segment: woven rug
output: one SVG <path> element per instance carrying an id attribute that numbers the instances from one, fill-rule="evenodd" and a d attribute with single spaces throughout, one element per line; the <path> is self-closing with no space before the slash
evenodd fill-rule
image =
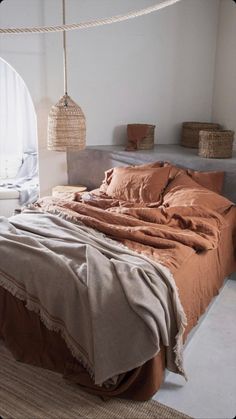
<path id="1" fill-rule="evenodd" d="M 136 402 L 117 399 L 113 399 L 105 402 L 95 396 L 88 394 L 83 391 L 76 385 L 68 383 L 58 374 L 50 371 L 20 363 L 14 360 L 12 356 L 0 341 L 0 416 L 4 419 L 70 419 L 76 418 L 91 419 L 146 419 L 156 418 L 161 419 L 183 419 L 189 417 L 155 401 L 141 402 Z"/>

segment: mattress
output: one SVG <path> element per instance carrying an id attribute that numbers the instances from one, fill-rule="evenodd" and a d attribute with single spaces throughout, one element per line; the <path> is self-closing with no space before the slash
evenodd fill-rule
<path id="1" fill-rule="evenodd" d="M 37 315 L 27 310 L 24 303 L 13 296 L 7 291 L 0 287 L 0 336 L 17 360 L 41 367 L 50 369 L 60 373 L 67 379 L 78 384 L 88 391 L 103 397 L 116 397 L 131 398 L 137 400 L 148 400 L 159 388 L 163 379 L 165 368 L 165 351 L 164 346 L 157 356 L 140 367 L 120 375 L 117 384 L 108 389 L 96 386 L 86 371 L 71 354 L 64 341 L 58 333 L 50 331 L 44 326 Z M 236 247 L 236 208 L 232 207 L 225 216 L 227 222 L 222 232 L 218 248 L 200 253 L 193 253 L 177 268 L 173 272 L 179 291 L 180 298 L 188 319 L 188 323 L 185 333 L 185 338 L 196 324 L 199 318 L 204 312 L 214 296 L 218 294 L 225 278 L 236 270 Z"/>

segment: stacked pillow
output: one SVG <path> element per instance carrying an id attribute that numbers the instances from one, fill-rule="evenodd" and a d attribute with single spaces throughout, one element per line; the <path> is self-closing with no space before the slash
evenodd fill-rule
<path id="1" fill-rule="evenodd" d="M 221 193 L 222 191 L 224 179 L 224 172 L 220 171 L 216 171 L 204 172 L 194 170 L 185 168 L 181 168 L 176 166 L 169 163 L 165 163 L 165 165 L 170 165 L 171 167 L 170 174 L 170 178 L 173 179 L 180 173 L 185 173 L 195 181 L 201 185 L 217 193 Z"/>
<path id="2" fill-rule="evenodd" d="M 222 214 L 228 207 L 232 206 L 232 202 L 227 199 L 219 194 L 213 191 L 202 186 L 198 183 L 194 181 L 191 177 L 184 173 L 179 172 L 176 176 L 169 184 L 165 190 L 163 197 L 162 205 L 165 207 L 188 206 L 199 206 L 211 209 L 216 211 Z"/>
<path id="3" fill-rule="evenodd" d="M 220 211 L 232 204 L 229 200 L 219 195 L 222 190 L 224 176 L 224 172 L 201 172 L 183 168 L 176 167 L 168 162 L 156 162 L 137 166 L 116 167 L 105 172 L 105 178 L 99 190 L 112 198 L 122 201 L 128 201 L 134 203 L 155 206 L 162 204 L 165 206 L 203 206 Z"/>
<path id="4" fill-rule="evenodd" d="M 160 201 L 162 194 L 168 183 L 170 170 L 170 167 L 164 167 L 150 168 L 139 166 L 134 167 L 130 166 L 131 167 L 118 167 L 113 169 L 112 175 L 106 189 L 106 194 L 111 197 L 123 201 L 129 201 L 131 202 L 148 204 L 153 203 L 157 203 Z"/>

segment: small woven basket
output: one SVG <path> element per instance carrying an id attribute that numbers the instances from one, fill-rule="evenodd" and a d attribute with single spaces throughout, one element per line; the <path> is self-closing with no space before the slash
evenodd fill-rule
<path id="1" fill-rule="evenodd" d="M 199 133 L 201 130 L 208 131 L 213 131 L 218 130 L 222 127 L 220 125 L 215 123 L 195 122 L 184 122 L 182 125 L 182 130 L 181 145 L 185 147 L 194 148 L 198 148 L 199 144 Z"/>
<path id="2" fill-rule="evenodd" d="M 136 150 L 146 150 L 153 149 L 154 145 L 154 141 L 155 125 L 145 124 L 128 124 L 127 127 L 127 135 L 128 141 L 126 149 L 127 151 Z"/>
<path id="3" fill-rule="evenodd" d="M 48 119 L 48 149 L 56 151 L 81 150 L 85 148 L 86 142 L 86 122 L 84 114 L 81 108 L 66 94 L 59 100 L 59 101 L 56 105 L 52 106 Z"/>
<path id="4" fill-rule="evenodd" d="M 213 132 L 205 131 L 200 131 L 199 152 L 199 157 L 212 158 L 228 158 L 232 157 L 233 144 L 234 138 L 234 131 L 226 130 L 221 130 Z"/>

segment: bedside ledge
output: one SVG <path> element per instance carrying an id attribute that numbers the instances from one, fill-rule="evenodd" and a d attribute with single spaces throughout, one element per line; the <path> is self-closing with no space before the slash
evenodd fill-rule
<path id="1" fill-rule="evenodd" d="M 141 164 L 157 161 L 168 161 L 179 166 L 201 171 L 225 171 L 225 178 L 223 194 L 232 201 L 236 203 L 236 152 L 234 151 L 232 158 L 224 159 L 212 159 L 202 158 L 198 156 L 198 150 L 190 148 L 183 147 L 179 145 L 156 144 L 153 150 L 125 151 L 125 145 L 115 146 L 93 146 L 79 152 L 67 152 L 68 182 L 75 185 L 81 182 L 90 190 L 95 189 L 100 186 L 104 177 L 104 171 L 116 166 L 121 166 Z"/>

